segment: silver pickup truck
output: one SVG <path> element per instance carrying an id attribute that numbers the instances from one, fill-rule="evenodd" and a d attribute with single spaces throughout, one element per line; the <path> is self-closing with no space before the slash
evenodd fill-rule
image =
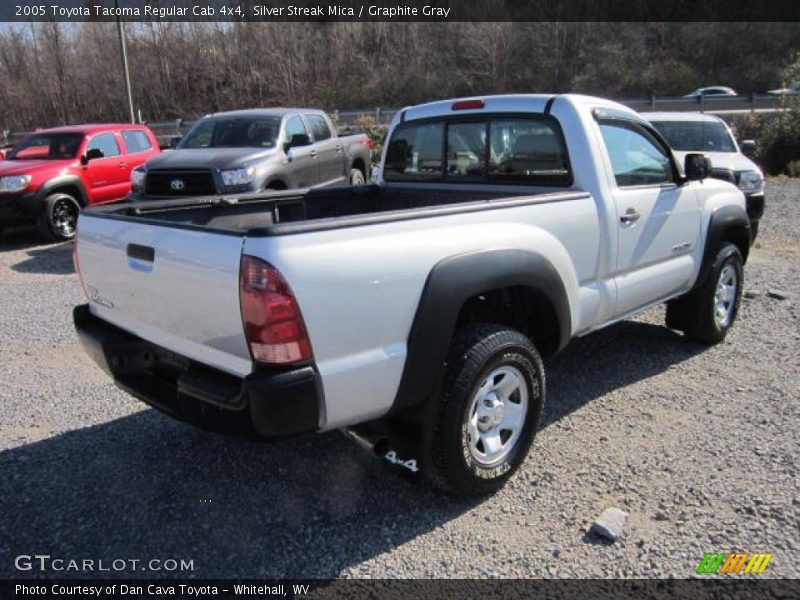
<path id="1" fill-rule="evenodd" d="M 504 484 L 528 454 L 546 398 L 543 359 L 579 337 L 666 301 L 666 324 L 705 344 L 721 342 L 737 316 L 751 236 L 743 193 L 729 182 L 707 178 L 712 166 L 702 154 L 688 154 L 682 170 L 658 130 L 631 110 L 610 101 L 577 95 L 517 95 L 442 101 L 399 110 L 391 126 L 377 184 L 347 189 L 245 196 L 233 200 L 214 196 L 168 202 L 144 202 L 88 209 L 80 215 L 74 261 L 89 301 L 74 310 L 74 321 L 85 349 L 122 389 L 168 414 L 210 429 L 270 437 L 341 428 L 399 468 L 421 474 L 440 488 L 466 494 L 489 493 Z"/>
<path id="2" fill-rule="evenodd" d="M 212 114 L 199 120 L 177 144 L 175 150 L 166 151 L 131 173 L 132 200 L 185 197 L 209 194 L 239 194 L 256 191 L 340 186 L 365 184 L 370 177 L 372 142 L 366 134 L 339 136 L 327 114 L 316 109 L 250 109 Z"/>

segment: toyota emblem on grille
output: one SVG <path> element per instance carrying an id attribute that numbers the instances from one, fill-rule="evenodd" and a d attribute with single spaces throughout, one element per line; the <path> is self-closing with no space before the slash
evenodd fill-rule
<path id="1" fill-rule="evenodd" d="M 176 191 L 181 191 L 185 190 L 186 186 L 185 182 L 181 179 L 174 179 L 170 181 L 170 186 L 171 190 Z"/>

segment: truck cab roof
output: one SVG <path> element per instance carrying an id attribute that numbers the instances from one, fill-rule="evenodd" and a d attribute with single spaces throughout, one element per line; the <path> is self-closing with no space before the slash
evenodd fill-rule
<path id="1" fill-rule="evenodd" d="M 641 115 L 649 121 L 668 122 L 696 122 L 715 123 L 724 122 L 720 117 L 706 113 L 692 112 L 648 112 Z"/>
<path id="2" fill-rule="evenodd" d="M 479 114 L 483 112 L 536 113 L 547 113 L 554 102 L 566 102 L 576 107 L 587 108 L 585 107 L 608 109 L 635 120 L 643 120 L 640 115 L 625 105 L 601 98 L 577 94 L 510 94 L 502 95 L 477 96 L 468 98 L 454 98 L 403 108 L 395 118 L 403 120 L 421 119 L 452 114 Z"/>
<path id="3" fill-rule="evenodd" d="M 300 113 L 325 115 L 324 111 L 318 109 L 304 108 L 288 108 L 277 107 L 273 108 L 253 108 L 230 111 L 211 113 L 207 114 L 202 118 L 229 117 L 252 117 L 263 116 L 282 117 L 288 114 L 293 114 Z"/>
<path id="4" fill-rule="evenodd" d="M 106 131 L 127 130 L 135 129 L 140 130 L 145 129 L 144 125 L 133 124 L 129 123 L 96 123 L 90 124 L 67 125 L 49 128 L 38 129 L 33 133 L 37 134 L 50 133 L 76 133 L 89 134 Z"/>

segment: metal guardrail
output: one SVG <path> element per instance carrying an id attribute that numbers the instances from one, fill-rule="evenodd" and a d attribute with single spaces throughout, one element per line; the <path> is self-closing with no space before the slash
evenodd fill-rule
<path id="1" fill-rule="evenodd" d="M 721 115 L 754 112 L 768 113 L 785 109 L 787 98 L 782 96 L 751 94 L 742 96 L 703 96 L 690 98 L 680 97 L 652 97 L 644 99 L 633 99 L 619 100 L 620 103 L 640 112 L 668 111 L 687 112 L 704 112 Z M 339 129 L 346 133 L 350 130 L 358 127 L 363 120 L 370 119 L 374 126 L 387 127 L 398 108 L 378 108 L 355 110 L 333 110 L 329 113 Z M 149 121 L 144 122 L 154 133 L 162 147 L 167 146 L 173 137 L 185 134 L 196 120 L 195 118 Z M 0 145 L 11 145 L 29 132 L 1 131 L 0 136 Z"/>

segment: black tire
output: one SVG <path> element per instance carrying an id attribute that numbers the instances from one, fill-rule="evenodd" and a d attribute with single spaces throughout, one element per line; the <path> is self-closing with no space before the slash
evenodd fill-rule
<path id="1" fill-rule="evenodd" d="M 750 239 L 751 245 L 754 243 L 758 235 L 759 227 L 759 223 L 761 223 L 757 221 L 751 223 L 750 234 Z"/>
<path id="2" fill-rule="evenodd" d="M 45 198 L 37 223 L 40 234 L 47 241 L 66 241 L 74 239 L 78 216 L 80 211 L 80 205 L 76 199 L 68 194 L 62 193 L 53 193 Z"/>
<path id="3" fill-rule="evenodd" d="M 689 339 L 706 344 L 716 344 L 722 342 L 734 323 L 737 315 L 741 299 L 743 284 L 743 261 L 740 251 L 734 244 L 726 243 L 719 250 L 714 260 L 708 278 L 699 288 L 684 297 L 671 301 L 667 304 L 666 323 L 669 328 L 682 330 Z M 726 319 L 717 316 L 717 289 L 722 279 L 728 281 L 732 272 L 735 279 L 735 287 L 732 293 L 733 297 L 726 300 L 721 296 L 720 300 Z"/>
<path id="4" fill-rule="evenodd" d="M 451 346 L 438 414 L 434 427 L 430 467 L 426 473 L 428 480 L 437 488 L 463 495 L 481 495 L 495 492 L 513 475 L 527 455 L 537 430 L 545 397 L 545 377 L 543 364 L 539 353 L 529 339 L 518 331 L 500 325 L 479 323 L 469 326 L 458 335 Z M 488 377 L 499 370 L 516 371 L 521 377 L 514 376 L 522 385 L 505 400 L 522 406 L 522 386 L 527 394 L 527 407 L 516 438 L 511 433 L 501 444 L 507 454 L 498 454 L 498 463 L 482 464 L 475 456 L 470 441 L 468 414 L 473 413 L 477 424 L 479 391 L 482 383 L 490 384 Z M 496 424 L 484 433 L 491 434 L 496 431 L 500 441 L 504 432 Z M 502 374 L 495 376 L 500 378 L 501 383 L 507 375 Z M 502 419 L 503 412 L 493 417 Z M 485 446 L 483 452 L 490 453 Z"/>
<path id="5" fill-rule="evenodd" d="M 366 183 L 364 173 L 360 169 L 354 168 L 350 172 L 350 185 L 354 186 L 363 185 Z"/>

